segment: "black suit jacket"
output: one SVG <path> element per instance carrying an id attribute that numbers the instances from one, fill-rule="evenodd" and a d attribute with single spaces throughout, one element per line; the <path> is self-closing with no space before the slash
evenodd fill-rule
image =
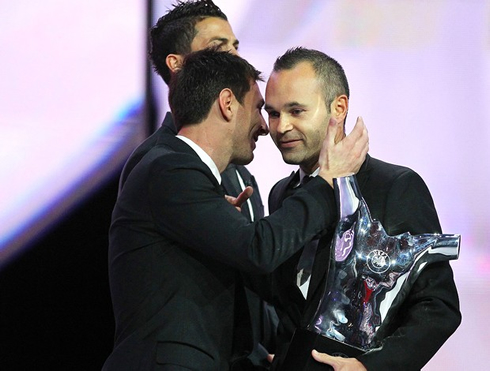
<path id="1" fill-rule="evenodd" d="M 254 347 L 249 357 L 253 364 L 266 366 L 270 363 L 265 359 L 274 346 L 278 318 L 273 307 L 259 297 L 251 290 L 245 287 L 247 302 L 250 313 L 251 324 L 253 331 L 253 339 Z M 264 207 L 260 194 L 258 185 L 254 177 L 245 166 L 232 164 L 230 163 L 221 175 L 222 179 L 222 186 L 226 194 L 235 197 L 239 195 L 243 190 L 237 175 L 239 174 L 245 186 L 252 186 L 254 191 L 250 199 L 254 221 L 264 217 Z M 167 112 L 161 127 L 135 149 L 126 162 L 120 177 L 119 189 L 121 190 L 125 183 L 129 175 L 134 168 L 149 151 L 155 146 L 159 139 L 165 134 L 177 135 L 177 131 L 175 127 L 171 113 Z M 251 222 L 251 213 L 248 203 L 244 203 L 241 209 L 244 216 Z"/>
<path id="2" fill-rule="evenodd" d="M 459 301 L 449 262 L 428 265 L 417 280 L 391 327 L 378 335 L 382 342 L 382 348 L 370 351 L 359 358 L 368 370 L 378 371 L 405 370 L 418 370 L 422 368 L 460 324 L 461 316 L 459 309 Z M 368 156 L 357 175 L 358 184 L 373 218 L 379 220 L 390 235 L 397 235 L 408 231 L 413 234 L 430 233 L 440 233 L 441 229 L 432 198 L 425 184 L 418 174 L 407 168 L 386 163 Z M 296 268 L 300 253 L 287 261 L 269 278 L 273 291 L 270 301 L 276 305 L 280 319 L 280 344 L 276 356 L 276 365 L 280 364 L 295 327 L 305 328 L 313 318 L 319 301 L 323 295 L 330 251 L 330 245 L 335 222 L 320 241 L 315 260 L 308 294 L 305 300 L 296 285 Z M 299 176 L 296 172 L 276 184 L 271 191 L 269 202 L 271 212 L 278 209 L 285 198 L 291 193 L 292 186 L 298 182 Z M 330 197 L 334 197 L 333 192 L 329 190 Z"/>
<path id="3" fill-rule="evenodd" d="M 251 350 L 251 335 L 248 313 L 240 271 L 255 274 L 270 273 L 295 253 L 304 243 L 320 233 L 333 220 L 330 212 L 336 205 L 325 195 L 329 185 L 322 179 L 314 179 L 300 192 L 286 200 L 279 212 L 251 223 L 224 199 L 222 189 L 209 169 L 189 146 L 173 135 L 161 133 L 155 144 L 128 175 L 119 194 L 113 213 L 110 231 L 109 266 L 111 293 L 116 323 L 115 347 L 104 366 L 104 370 L 156 370 L 159 365 L 172 364 L 199 370 L 227 370 Z"/>

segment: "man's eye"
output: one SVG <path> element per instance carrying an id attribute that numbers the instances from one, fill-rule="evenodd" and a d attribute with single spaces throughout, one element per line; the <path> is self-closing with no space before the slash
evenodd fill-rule
<path id="1" fill-rule="evenodd" d="M 269 111 L 268 114 L 269 118 L 277 118 L 279 117 L 279 113 L 274 111 Z"/>
<path id="2" fill-rule="evenodd" d="M 210 44 L 213 48 L 216 48 L 221 51 L 225 50 L 225 48 L 226 44 L 222 42 L 218 41 L 215 41 Z"/>
<path id="3" fill-rule="evenodd" d="M 291 112 L 292 115 L 299 115 L 305 111 L 302 109 L 293 109 Z"/>

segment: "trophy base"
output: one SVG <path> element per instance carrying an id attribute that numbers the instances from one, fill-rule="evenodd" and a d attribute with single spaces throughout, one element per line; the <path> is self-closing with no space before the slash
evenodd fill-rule
<path id="1" fill-rule="evenodd" d="M 318 334 L 314 332 L 303 329 L 297 329 L 294 334 L 287 353 L 280 371 L 319 371 L 334 370 L 329 366 L 315 361 L 311 355 L 311 351 L 314 349 L 320 352 L 335 356 L 339 356 L 347 358 L 354 357 L 364 353 L 362 350 Z"/>

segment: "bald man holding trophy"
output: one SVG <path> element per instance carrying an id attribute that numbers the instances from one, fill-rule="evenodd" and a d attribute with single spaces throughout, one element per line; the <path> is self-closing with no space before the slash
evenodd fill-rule
<path id="1" fill-rule="evenodd" d="M 378 160 L 368 154 L 355 175 L 335 179 L 325 195 L 338 207 L 331 210 L 333 222 L 310 243 L 303 244 L 301 252 L 292 257 L 265 279 L 267 300 L 275 306 L 279 321 L 272 370 L 290 371 L 339 369 L 346 371 L 420 370 L 434 355 L 461 323 L 458 295 L 449 261 L 458 257 L 460 236 L 443 234 L 431 195 L 423 179 L 412 169 Z M 338 62 L 321 51 L 297 47 L 288 50 L 276 60 L 266 86 L 265 108 L 268 113 L 270 134 L 286 163 L 299 165 L 299 169 L 275 184 L 269 195 L 269 212 L 280 209 L 286 199 L 308 191 L 306 183 L 318 174 L 320 152 L 327 142 L 326 148 L 342 147 L 349 104 L 350 90 L 344 70 Z M 406 143 L 399 137 L 385 143 L 406 151 L 414 151 L 412 143 Z M 378 108 L 382 111 L 384 102 L 380 98 Z M 353 130 L 364 120 L 358 118 Z"/>

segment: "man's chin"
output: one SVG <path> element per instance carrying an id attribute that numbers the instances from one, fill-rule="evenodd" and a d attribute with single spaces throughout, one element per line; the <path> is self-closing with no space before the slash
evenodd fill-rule
<path id="1" fill-rule="evenodd" d="M 301 162 L 297 159 L 293 157 L 283 154 L 282 155 L 283 160 L 286 164 L 295 165 L 299 165 L 300 163 Z"/>
<path id="2" fill-rule="evenodd" d="M 236 165 L 246 165 L 250 163 L 253 159 L 254 158 L 254 154 L 252 152 L 251 154 L 247 156 L 243 156 L 238 158 L 232 159 L 231 163 L 235 164 Z"/>

